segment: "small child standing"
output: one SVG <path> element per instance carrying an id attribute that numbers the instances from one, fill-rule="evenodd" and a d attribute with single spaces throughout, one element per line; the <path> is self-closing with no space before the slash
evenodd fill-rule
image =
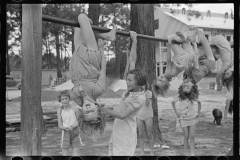
<path id="1" fill-rule="evenodd" d="M 190 146 L 191 156 L 194 156 L 195 145 L 195 141 L 194 138 L 196 125 L 197 123 L 201 108 L 201 103 L 198 99 L 199 94 L 197 85 L 193 83 L 193 79 L 191 82 L 188 78 L 188 80 L 184 80 L 183 84 L 179 87 L 179 92 L 178 90 L 179 95 L 172 101 L 172 105 L 175 112 L 182 128 L 184 133 L 184 147 L 185 153 L 187 153 L 189 138 L 190 140 Z M 198 113 L 195 111 L 194 106 L 194 101 L 198 102 Z M 179 102 L 179 111 L 177 112 L 175 105 L 175 104 L 178 100 Z"/>
<path id="2" fill-rule="evenodd" d="M 62 131 L 62 137 L 61 144 L 62 152 L 64 156 L 68 155 L 69 151 L 69 148 L 72 147 L 72 154 L 73 156 L 77 156 L 79 155 L 80 139 L 80 135 L 78 125 L 78 121 L 77 121 L 79 113 L 78 113 L 77 109 L 73 109 L 70 104 L 70 95 L 68 90 L 61 91 L 58 97 L 59 102 L 63 103 L 62 104 L 62 107 L 57 111 L 58 121 L 58 126 Z"/>

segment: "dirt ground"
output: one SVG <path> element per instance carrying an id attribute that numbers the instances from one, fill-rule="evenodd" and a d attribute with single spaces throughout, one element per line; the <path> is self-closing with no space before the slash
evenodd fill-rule
<path id="1" fill-rule="evenodd" d="M 195 140 L 196 148 L 195 152 L 196 156 L 225 156 L 232 146 L 233 140 L 233 116 L 228 115 L 228 126 L 220 126 L 213 123 L 212 109 L 216 108 L 221 109 L 225 104 L 225 98 L 226 90 L 219 92 L 212 90 L 207 90 L 205 85 L 200 92 L 200 98 L 202 105 L 201 115 L 196 129 Z M 175 131 L 175 114 L 170 101 L 177 95 L 177 91 L 172 91 L 167 98 L 158 97 L 158 104 L 159 126 L 162 133 L 163 139 L 169 147 L 168 149 L 155 148 L 154 151 L 155 156 L 172 156 L 183 155 L 183 134 Z M 85 156 L 95 155 L 100 156 L 107 156 L 108 152 L 108 144 L 112 130 L 113 120 L 109 120 L 107 123 L 106 132 L 102 140 L 98 142 L 94 142 L 90 139 L 82 134 L 81 135 L 82 140 L 85 145 L 80 147 L 80 155 Z M 61 139 L 61 131 L 56 127 L 47 129 L 42 138 L 43 156 L 56 156 L 61 155 L 60 143 Z M 6 134 L 6 152 L 7 156 L 13 156 L 20 155 L 20 132 L 12 132 Z M 18 97 L 18 100 L 6 101 L 6 115 L 20 113 L 20 102 Z M 57 110 L 60 105 L 55 98 L 53 101 L 42 101 L 43 111 Z M 99 102 L 109 105 L 118 105 L 120 100 L 119 98 L 107 98 L 106 94 L 101 97 Z M 150 152 L 149 148 L 146 144 L 145 149 L 145 153 L 147 156 Z M 135 154 L 140 155 L 140 149 L 138 145 Z M 119 97 L 120 93 L 116 93 L 115 97 Z M 197 109 L 197 104 L 195 104 L 195 108 Z"/>

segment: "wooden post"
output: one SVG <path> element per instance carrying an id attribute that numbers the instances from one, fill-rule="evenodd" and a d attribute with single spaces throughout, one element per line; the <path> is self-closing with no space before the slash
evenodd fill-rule
<path id="1" fill-rule="evenodd" d="M 42 65 L 42 8 L 41 4 L 23 4 L 22 15 L 22 62 L 22 70 L 21 83 L 22 83 L 21 94 L 21 149 L 23 156 L 40 156 L 42 153 L 42 131 L 41 94 Z"/>

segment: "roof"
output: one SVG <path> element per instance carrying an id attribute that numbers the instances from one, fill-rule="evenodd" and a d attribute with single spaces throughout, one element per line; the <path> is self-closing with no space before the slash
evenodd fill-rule
<path id="1" fill-rule="evenodd" d="M 196 18 L 191 16 L 191 20 L 188 20 L 186 15 L 182 15 L 180 12 L 180 14 L 176 14 L 174 15 L 168 12 L 163 12 L 167 15 L 177 20 L 178 20 L 187 25 L 194 25 L 198 27 L 207 28 L 224 29 L 233 30 L 234 28 L 234 20 L 229 18 L 230 19 L 224 19 L 224 17 L 220 18 L 221 17 L 209 17 L 203 16 L 203 20 L 202 17 Z"/>

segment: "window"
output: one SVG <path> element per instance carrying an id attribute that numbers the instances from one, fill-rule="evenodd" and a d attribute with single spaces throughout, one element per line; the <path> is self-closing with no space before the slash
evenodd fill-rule
<path id="1" fill-rule="evenodd" d="M 230 43 L 231 39 L 231 36 L 226 36 L 226 38 Z"/>
<path id="2" fill-rule="evenodd" d="M 205 35 L 205 36 L 209 42 L 209 35 Z"/>
<path id="3" fill-rule="evenodd" d="M 156 73 L 157 77 L 160 76 L 160 63 L 159 61 L 156 65 L 157 69 L 157 75 Z"/>
<path id="4" fill-rule="evenodd" d="M 159 29 L 159 19 L 158 19 L 154 20 L 155 31 L 157 29 Z"/>
<path id="5" fill-rule="evenodd" d="M 163 72 L 164 75 L 166 68 L 166 62 L 162 62 Z"/>

